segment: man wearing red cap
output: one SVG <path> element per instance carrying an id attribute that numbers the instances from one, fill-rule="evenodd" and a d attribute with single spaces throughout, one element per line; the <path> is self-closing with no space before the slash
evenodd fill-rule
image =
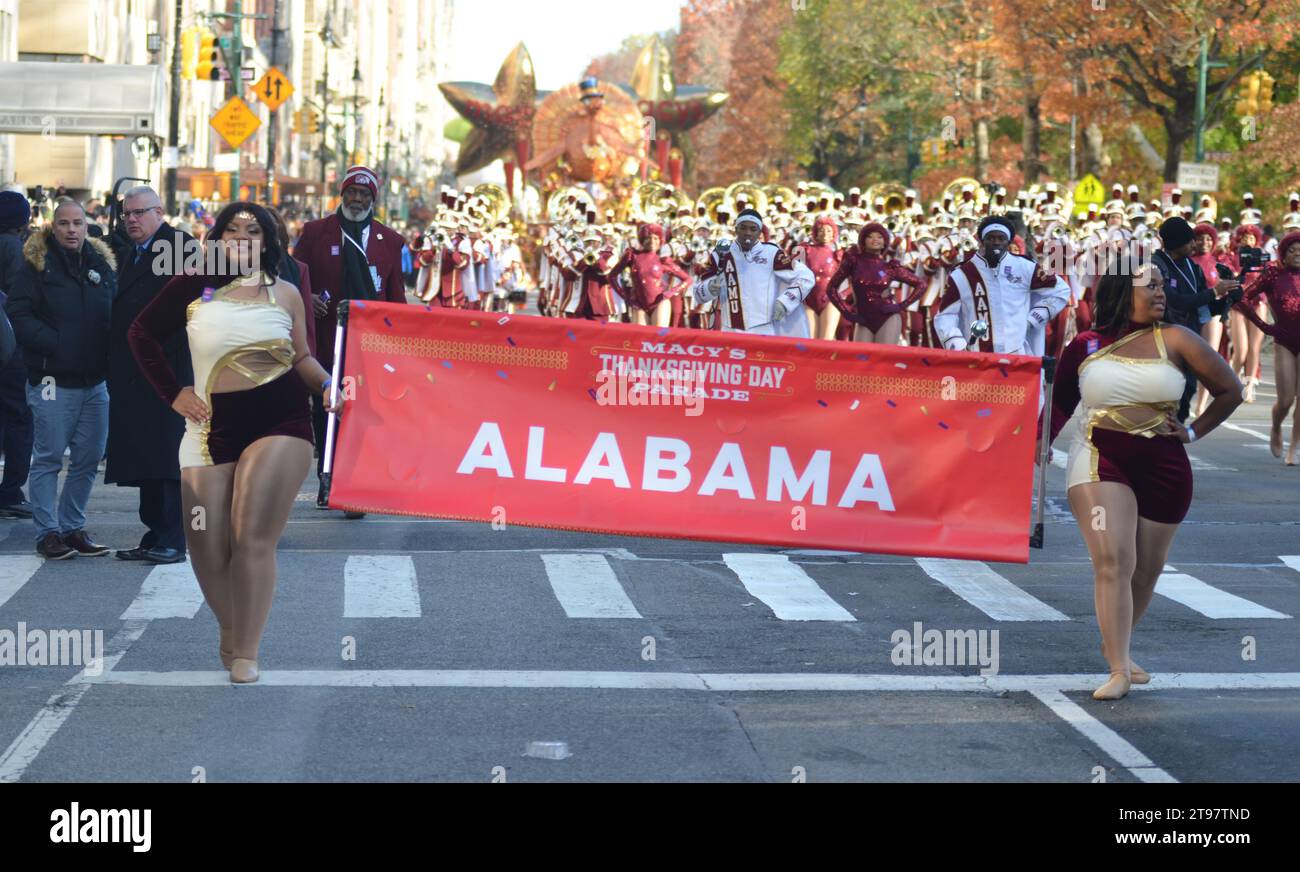
<path id="1" fill-rule="evenodd" d="M 346 174 L 340 187 L 342 201 L 336 213 L 305 224 L 292 256 L 308 265 L 314 287 L 313 299 L 317 339 L 316 358 L 328 370 L 332 370 L 338 307 L 339 300 L 372 300 L 401 303 L 406 301 L 401 265 L 401 254 L 404 242 L 400 233 L 373 219 L 373 210 L 379 183 L 375 171 L 363 166 L 353 166 Z M 313 401 L 313 421 L 318 449 L 318 475 L 323 464 L 326 426 L 323 404 L 318 396 Z M 318 506 L 323 508 L 323 501 L 318 497 Z"/>

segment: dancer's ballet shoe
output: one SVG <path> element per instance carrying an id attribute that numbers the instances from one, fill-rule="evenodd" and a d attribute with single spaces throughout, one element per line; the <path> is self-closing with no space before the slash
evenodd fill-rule
<path id="1" fill-rule="evenodd" d="M 245 658 L 234 658 L 230 670 L 230 679 L 232 683 L 256 683 L 259 678 L 259 673 L 257 661 Z"/>
<path id="2" fill-rule="evenodd" d="M 231 634 L 223 628 L 221 630 L 219 646 L 219 655 L 223 666 L 228 672 L 231 668 L 233 660 L 233 649 L 228 639 Z"/>
<path id="3" fill-rule="evenodd" d="M 1149 683 L 1151 679 L 1150 674 L 1137 665 L 1130 662 L 1129 675 L 1131 684 L 1139 685 Z"/>
<path id="4" fill-rule="evenodd" d="M 1131 682 L 1128 674 L 1124 672 L 1111 673 L 1109 680 L 1103 685 L 1093 692 L 1093 698 L 1097 700 L 1118 700 L 1127 695 L 1131 687 Z"/>

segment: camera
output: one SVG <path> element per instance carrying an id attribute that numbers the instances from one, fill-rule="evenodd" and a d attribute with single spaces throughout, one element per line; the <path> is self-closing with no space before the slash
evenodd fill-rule
<path id="1" fill-rule="evenodd" d="M 1238 255 L 1240 266 L 1242 272 L 1256 271 L 1262 268 L 1267 259 L 1262 249 L 1249 247 L 1243 247 L 1238 250 Z"/>

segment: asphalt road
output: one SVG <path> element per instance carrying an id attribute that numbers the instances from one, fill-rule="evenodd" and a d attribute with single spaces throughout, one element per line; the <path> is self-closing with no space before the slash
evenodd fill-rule
<path id="1" fill-rule="evenodd" d="M 983 564 L 583 534 L 377 516 L 354 522 L 313 508 L 315 477 L 310 478 L 281 543 L 279 589 L 262 651 L 262 683 L 231 687 L 217 659 L 217 626 L 183 567 L 153 569 L 107 557 L 41 565 L 29 522 L 0 521 L 0 628 L 99 629 L 109 650 L 103 674 L 91 677 L 74 666 L 0 665 L 0 781 L 667 781 L 1296 781 L 1300 776 L 1300 468 L 1285 468 L 1267 452 L 1267 418 L 1273 387 L 1266 384 L 1258 402 L 1194 447 L 1197 498 L 1170 554 L 1171 567 L 1135 639 L 1134 659 L 1155 675 L 1152 684 L 1115 703 L 1095 702 L 1089 691 L 1104 679 L 1087 553 L 1065 503 L 1061 469 L 1052 467 L 1046 547 L 1026 565 Z M 998 658 L 996 674 L 982 675 L 980 665 L 898 665 L 894 643 L 919 622 L 923 630 L 966 631 Z M 88 531 L 105 544 L 129 548 L 140 536 L 133 491 L 99 485 L 92 501 Z"/>

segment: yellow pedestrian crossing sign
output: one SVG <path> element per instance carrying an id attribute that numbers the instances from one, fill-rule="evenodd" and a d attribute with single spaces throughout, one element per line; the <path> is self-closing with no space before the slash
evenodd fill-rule
<path id="1" fill-rule="evenodd" d="M 1074 190 L 1073 197 L 1074 203 L 1090 204 L 1094 203 L 1099 205 L 1103 203 L 1105 198 L 1105 190 L 1099 179 L 1094 175 L 1089 173 L 1082 178 Z"/>
<path id="2" fill-rule="evenodd" d="M 269 107 L 271 111 L 275 111 L 294 94 L 294 88 L 284 73 L 278 67 L 271 67 L 258 82 L 254 85 L 253 90 L 259 99 Z"/>
<path id="3" fill-rule="evenodd" d="M 210 124 L 226 141 L 233 148 L 238 149 L 257 129 L 261 123 L 256 115 L 240 97 L 232 97 L 211 119 Z"/>

